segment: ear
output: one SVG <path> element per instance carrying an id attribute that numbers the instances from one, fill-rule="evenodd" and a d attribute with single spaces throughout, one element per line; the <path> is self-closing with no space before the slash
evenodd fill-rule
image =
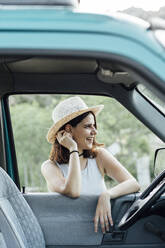
<path id="1" fill-rule="evenodd" d="M 66 124 L 65 129 L 66 132 L 71 133 L 72 131 L 72 126 L 70 124 Z"/>

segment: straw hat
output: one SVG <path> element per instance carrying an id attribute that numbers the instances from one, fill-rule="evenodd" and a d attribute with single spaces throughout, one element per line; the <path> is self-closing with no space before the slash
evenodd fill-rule
<path id="1" fill-rule="evenodd" d="M 58 130 L 65 124 L 71 120 L 82 114 L 86 112 L 91 111 L 96 115 L 104 108 L 104 105 L 101 105 L 90 107 L 89 108 L 81 98 L 76 96 L 77 97 L 71 97 L 59 103 L 54 109 L 52 113 L 52 118 L 54 122 L 54 123 L 48 132 L 47 137 L 48 142 L 53 144 L 55 139 L 55 136 Z"/>

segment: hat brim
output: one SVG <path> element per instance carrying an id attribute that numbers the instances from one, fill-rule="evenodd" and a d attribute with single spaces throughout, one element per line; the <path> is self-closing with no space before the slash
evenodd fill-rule
<path id="1" fill-rule="evenodd" d="M 68 122 L 82 114 L 83 114 L 90 111 L 94 113 L 94 115 L 98 115 L 99 111 L 100 113 L 101 111 L 104 107 L 104 105 L 96 105 L 98 106 L 91 107 L 74 112 L 73 113 L 66 116 L 56 123 L 52 125 L 52 126 L 49 130 L 47 134 L 47 138 L 48 142 L 52 144 L 54 143 L 56 134 L 61 127 Z"/>

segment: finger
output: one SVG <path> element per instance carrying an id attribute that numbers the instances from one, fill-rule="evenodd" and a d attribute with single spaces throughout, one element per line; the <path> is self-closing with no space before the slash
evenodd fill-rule
<path id="1" fill-rule="evenodd" d="M 59 130 L 57 134 L 62 134 L 66 131 L 64 130 L 60 130 L 60 132 Z"/>
<path id="2" fill-rule="evenodd" d="M 57 140 L 60 144 L 60 134 L 57 134 L 56 137 Z"/>
<path id="3" fill-rule="evenodd" d="M 65 138 L 67 133 L 66 132 L 65 130 L 62 130 L 57 133 L 57 138 L 58 142 L 60 142 Z"/>
<path id="4" fill-rule="evenodd" d="M 112 226 L 113 226 L 113 222 L 112 217 L 109 211 L 108 214 L 108 219 L 111 225 Z"/>
<path id="5" fill-rule="evenodd" d="M 102 214 L 100 217 L 100 222 L 101 228 L 103 233 L 105 233 L 105 227 L 104 218 Z"/>
<path id="6" fill-rule="evenodd" d="M 107 215 L 105 215 L 104 218 L 105 227 L 107 232 L 109 232 L 109 221 Z"/>
<path id="7" fill-rule="evenodd" d="M 62 130 L 57 133 L 57 138 L 61 138 L 63 136 L 64 130 Z"/>
<path id="8" fill-rule="evenodd" d="M 62 135 L 62 134 L 57 134 L 57 139 L 60 144 L 63 136 Z"/>
<path id="9" fill-rule="evenodd" d="M 71 138 L 73 136 L 69 133 L 67 131 L 64 135 Z"/>
<path id="10" fill-rule="evenodd" d="M 98 225 L 99 219 L 97 215 L 96 215 L 94 219 L 94 229 L 96 233 L 98 230 Z"/>

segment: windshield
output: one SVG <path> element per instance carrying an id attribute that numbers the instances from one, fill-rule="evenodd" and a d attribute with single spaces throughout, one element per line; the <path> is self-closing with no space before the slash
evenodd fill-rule
<path id="1" fill-rule="evenodd" d="M 137 88 L 141 94 L 142 94 L 156 107 L 164 114 L 165 114 L 165 103 L 159 98 L 150 90 L 143 85 L 141 84 L 140 83 L 137 87 Z"/>

